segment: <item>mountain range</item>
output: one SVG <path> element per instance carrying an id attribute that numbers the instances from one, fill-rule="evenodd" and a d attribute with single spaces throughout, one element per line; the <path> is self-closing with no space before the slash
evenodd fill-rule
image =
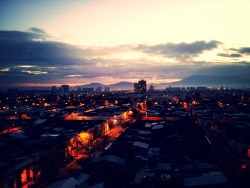
<path id="1" fill-rule="evenodd" d="M 156 83 L 151 83 L 147 84 L 147 89 L 151 85 L 152 85 L 157 89 L 165 89 L 165 88 L 170 86 L 177 87 L 185 87 L 192 86 L 197 87 L 197 86 L 218 87 L 222 87 L 220 86 L 238 88 L 246 87 L 250 87 L 250 79 L 247 79 L 236 76 L 230 76 L 210 75 L 194 75 L 177 82 L 165 83 L 160 83 L 154 84 Z M 92 83 L 84 85 L 77 87 L 85 88 L 110 87 L 110 89 L 115 90 L 129 90 L 133 89 L 134 85 L 134 83 L 130 82 L 120 82 L 114 84 L 106 85 L 99 83 Z"/>
<path id="2" fill-rule="evenodd" d="M 188 77 L 180 81 L 170 83 L 171 85 L 182 86 L 200 86 L 215 87 L 222 86 L 239 88 L 246 87 L 250 87 L 250 79 L 240 78 L 242 77 L 236 76 L 230 76 L 212 75 L 195 75 Z"/>

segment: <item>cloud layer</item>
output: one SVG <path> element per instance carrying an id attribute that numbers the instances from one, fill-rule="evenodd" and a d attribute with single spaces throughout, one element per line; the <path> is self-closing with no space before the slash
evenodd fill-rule
<path id="1" fill-rule="evenodd" d="M 225 47 L 223 43 L 215 40 L 208 41 L 197 41 L 190 43 L 165 43 L 152 45 L 146 44 L 134 44 L 103 47 L 104 46 L 86 47 L 80 47 L 58 42 L 44 31 L 38 28 L 33 27 L 28 32 L 14 31 L 0 31 L 0 85 L 17 85 L 25 83 L 48 84 L 83 84 L 93 82 L 113 83 L 121 81 L 135 81 L 139 79 L 146 79 L 150 82 L 165 82 L 170 79 L 181 79 L 194 74 L 222 74 L 233 75 L 240 74 L 241 76 L 250 77 L 247 73 L 250 69 L 250 47 L 243 47 L 235 48 Z M 210 53 L 214 53 L 214 59 L 202 58 Z"/>
<path id="2" fill-rule="evenodd" d="M 140 45 L 136 48 L 143 51 L 146 53 L 159 54 L 167 57 L 176 58 L 187 58 L 191 56 L 193 57 L 198 55 L 204 52 L 204 51 L 211 50 L 218 47 L 219 44 L 221 44 L 221 42 L 213 40 L 209 42 L 203 41 L 198 41 L 191 43 L 182 43 L 176 44 L 172 43 L 160 44 L 151 46 L 147 45 Z"/>

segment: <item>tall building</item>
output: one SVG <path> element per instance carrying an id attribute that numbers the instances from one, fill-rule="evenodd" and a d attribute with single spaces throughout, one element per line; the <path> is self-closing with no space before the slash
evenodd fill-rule
<path id="1" fill-rule="evenodd" d="M 62 93 L 64 93 L 64 94 L 69 92 L 69 85 L 61 85 L 61 89 L 60 87 Z"/>
<path id="2" fill-rule="evenodd" d="M 154 90 L 154 86 L 152 85 L 150 85 L 149 91 L 153 91 Z"/>
<path id="3" fill-rule="evenodd" d="M 146 94 L 146 81 L 145 80 L 142 80 L 138 81 L 138 87 L 139 93 L 144 94 Z"/>
<path id="4" fill-rule="evenodd" d="M 106 92 L 110 92 L 110 90 L 111 92 L 110 87 L 105 87 L 104 91 Z"/>
<path id="5" fill-rule="evenodd" d="M 146 81 L 145 80 L 141 80 L 139 81 L 137 82 L 139 83 L 134 83 L 134 91 L 135 93 L 146 94 Z"/>
<path id="6" fill-rule="evenodd" d="M 134 83 L 134 93 L 139 93 L 138 84 L 139 83 Z"/>
<path id="7" fill-rule="evenodd" d="M 102 91 L 102 87 L 97 87 L 96 90 L 97 93 L 101 93 Z"/>
<path id="8" fill-rule="evenodd" d="M 56 86 L 52 86 L 51 90 L 53 93 L 57 92 L 57 87 Z"/>

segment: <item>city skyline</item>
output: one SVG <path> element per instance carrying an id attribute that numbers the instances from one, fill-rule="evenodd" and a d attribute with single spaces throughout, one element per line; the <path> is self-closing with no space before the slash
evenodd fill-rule
<path id="1" fill-rule="evenodd" d="M 2 10 L 0 16 L 1 20 L 0 27 L 0 62 L 0 84 L 7 86 L 23 85 L 28 86 L 47 86 L 67 84 L 72 86 L 86 84 L 93 82 L 100 82 L 104 84 L 111 84 L 123 81 L 135 82 L 141 79 L 145 79 L 150 83 L 166 83 L 180 80 L 192 75 L 219 75 L 238 76 L 249 79 L 250 63 L 250 40 L 248 36 L 250 29 L 248 22 L 248 9 L 250 2 L 245 0 L 217 1 L 213 0 L 208 2 L 195 0 L 181 1 L 131 1 L 98 0 L 90 1 L 31 1 L 27 0 L 19 1 L 12 1 L 0 0 L 0 6 Z"/>

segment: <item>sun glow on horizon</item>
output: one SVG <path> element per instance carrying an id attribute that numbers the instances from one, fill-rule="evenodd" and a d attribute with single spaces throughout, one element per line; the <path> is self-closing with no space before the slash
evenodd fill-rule
<path id="1" fill-rule="evenodd" d="M 104 85 L 109 85 L 117 83 L 126 81 L 127 82 L 135 83 L 139 81 L 137 80 L 140 80 L 140 78 L 136 79 L 132 79 L 124 80 L 118 79 L 117 82 L 111 82 L 111 80 L 107 79 L 108 82 L 82 82 L 81 84 L 77 83 L 66 83 L 68 82 L 62 83 L 30 83 L 12 84 L 12 87 L 47 87 L 54 87 L 52 86 L 61 87 L 63 85 L 69 85 L 70 87 L 74 87 L 78 86 L 85 85 L 93 83 L 100 83 Z M 165 83 L 167 84 L 172 82 L 176 82 L 182 80 L 177 78 L 175 79 L 153 79 L 149 80 L 145 79 L 147 82 L 147 84 L 161 84 Z"/>

